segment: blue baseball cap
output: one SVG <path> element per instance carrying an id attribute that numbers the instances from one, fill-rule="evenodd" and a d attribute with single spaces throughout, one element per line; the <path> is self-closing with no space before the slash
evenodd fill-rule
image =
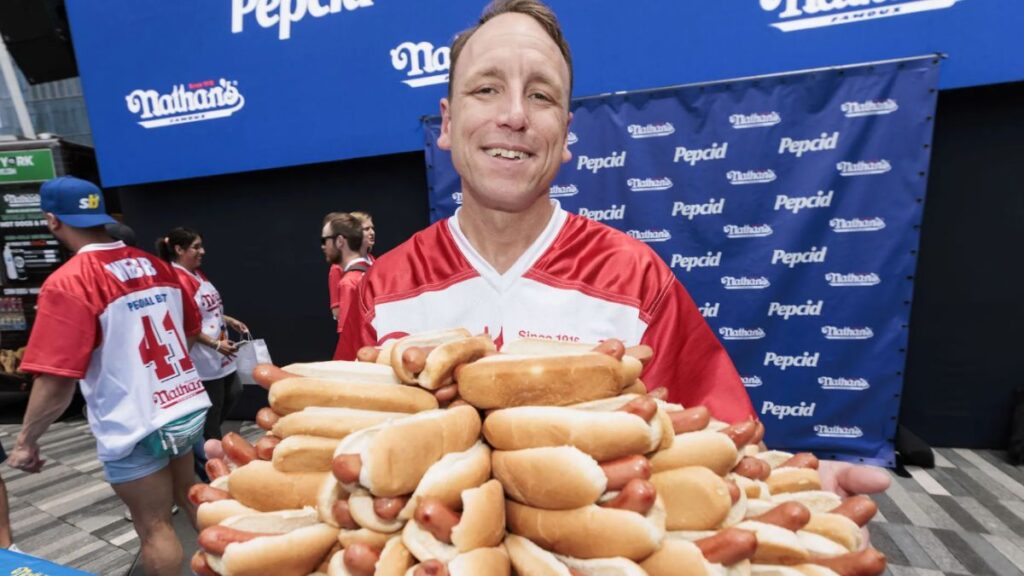
<path id="1" fill-rule="evenodd" d="M 76 228 L 85 228 L 117 222 L 106 213 L 103 195 L 99 187 L 88 181 L 71 176 L 63 176 L 44 182 L 40 189 L 40 198 L 41 210 L 45 213 L 52 213 L 63 222 Z"/>

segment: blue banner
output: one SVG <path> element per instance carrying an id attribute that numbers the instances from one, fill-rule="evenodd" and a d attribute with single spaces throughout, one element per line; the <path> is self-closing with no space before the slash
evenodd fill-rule
<path id="1" fill-rule="evenodd" d="M 418 150 L 422 145 L 419 117 L 438 113 L 438 100 L 445 94 L 450 62 L 449 45 L 454 34 L 475 22 L 486 0 L 67 0 L 66 4 L 103 183 L 110 186 L 228 173 Z M 733 0 L 728 2 L 664 0 L 550 0 L 562 22 L 575 57 L 575 94 L 582 96 L 942 52 L 950 55 L 944 70 L 942 88 L 1024 80 L 1024 58 L 1020 58 L 1020 30 L 1024 28 L 1024 3 L 1017 0 Z"/>
<path id="2" fill-rule="evenodd" d="M 894 466 L 893 442 L 902 386 L 911 298 L 930 149 L 940 62 L 934 58 L 819 72 L 575 100 L 569 142 L 573 157 L 556 178 L 550 192 L 567 210 L 608 224 L 650 244 L 682 281 L 735 362 L 766 429 L 769 447 Z M 436 147 L 439 118 L 424 121 L 431 211 L 434 220 L 452 214 L 462 198 L 449 155 Z"/>
<path id="3" fill-rule="evenodd" d="M 91 576 L 90 573 L 58 565 L 40 558 L 21 553 L 12 552 L 6 549 L 0 549 L 0 574 L 8 574 L 12 576 Z"/>

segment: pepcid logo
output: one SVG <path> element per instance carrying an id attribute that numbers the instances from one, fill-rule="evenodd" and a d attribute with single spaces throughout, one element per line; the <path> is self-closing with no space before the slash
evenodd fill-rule
<path id="1" fill-rule="evenodd" d="M 720 279 L 724 289 L 729 290 L 743 290 L 764 289 L 770 287 L 771 284 L 767 277 L 739 277 L 725 276 Z"/>
<path id="2" fill-rule="evenodd" d="M 783 250 L 777 249 L 773 251 L 771 263 L 773 265 L 780 263 L 792 269 L 798 264 L 817 263 L 824 263 L 827 253 L 827 246 L 819 249 L 816 246 L 805 252 L 787 252 Z"/>
<path id="3" fill-rule="evenodd" d="M 763 385 L 763 381 L 760 377 L 756 375 L 750 376 L 741 376 L 741 380 L 744 386 L 748 388 L 752 388 L 759 387 Z"/>
<path id="4" fill-rule="evenodd" d="M 671 234 L 667 229 L 653 230 L 648 229 L 643 231 L 637 230 L 629 230 L 625 233 L 633 238 L 648 243 L 665 242 L 671 240 Z"/>
<path id="5" fill-rule="evenodd" d="M 127 107 L 130 112 L 139 116 L 138 124 L 148 129 L 228 117 L 244 107 L 246 101 L 237 88 L 238 82 L 222 78 L 217 81 L 211 80 L 173 86 L 169 93 L 163 94 L 151 89 L 144 90 L 140 89 L 134 90 L 126 96 Z"/>
<path id="6" fill-rule="evenodd" d="M 572 145 L 578 142 L 578 137 L 575 133 L 570 131 L 568 134 L 567 139 L 567 145 Z"/>
<path id="7" fill-rule="evenodd" d="M 88 196 L 80 199 L 78 206 L 81 209 L 95 209 L 99 207 L 100 200 L 100 196 L 97 194 L 89 194 Z"/>
<path id="8" fill-rule="evenodd" d="M 845 161 L 836 164 L 837 171 L 844 177 L 861 176 L 883 174 L 889 172 L 892 168 L 888 160 L 883 159 L 875 161 L 859 161 L 855 162 Z"/>
<path id="9" fill-rule="evenodd" d="M 722 228 L 729 239 L 765 237 L 773 235 L 773 230 L 769 224 L 762 224 L 760 225 L 727 225 Z"/>
<path id="10" fill-rule="evenodd" d="M 770 24 L 775 28 L 787 32 L 826 27 L 875 19 L 907 15 L 916 13 L 951 8 L 958 0 L 760 0 L 760 8 L 767 12 L 776 12 L 777 21 Z"/>
<path id="11" fill-rule="evenodd" d="M 577 166 L 577 170 L 588 170 L 595 174 L 600 170 L 608 168 L 621 168 L 625 166 L 627 151 L 614 152 L 609 156 L 601 158 L 591 158 L 584 155 L 579 155 Z"/>
<path id="12" fill-rule="evenodd" d="M 766 334 L 763 328 L 743 328 L 721 327 L 718 332 L 724 340 L 757 340 L 765 338 Z"/>
<path id="13" fill-rule="evenodd" d="M 833 438 L 859 438 L 863 436 L 862 430 L 856 426 L 848 427 L 842 426 L 816 425 L 814 428 L 815 434 L 820 437 Z"/>
<path id="14" fill-rule="evenodd" d="M 395 70 L 404 71 L 409 78 L 401 81 L 407 85 L 414 88 L 446 83 L 450 66 L 450 48 L 446 46 L 441 46 L 435 49 L 434 45 L 425 41 L 417 42 L 405 41 L 390 51 L 391 63 Z"/>
<path id="15" fill-rule="evenodd" d="M 876 273 L 865 273 L 867 274 L 830 272 L 825 275 L 825 279 L 831 287 L 853 287 L 874 286 L 881 282 L 880 276 Z"/>
<path id="16" fill-rule="evenodd" d="M 579 208 L 579 215 L 589 218 L 596 221 L 611 221 L 624 219 L 625 216 L 626 204 L 620 205 L 613 204 L 610 208 L 604 209 L 597 209 L 593 210 L 586 208 Z"/>
<path id="17" fill-rule="evenodd" d="M 764 401 L 762 405 L 761 414 L 774 416 L 781 420 L 787 417 L 812 417 L 815 411 L 816 403 L 812 402 L 809 406 L 806 402 L 800 402 L 799 406 L 776 404 L 770 401 Z"/>
<path id="18" fill-rule="evenodd" d="M 627 184 L 632 192 L 658 191 L 667 190 L 673 188 L 673 182 L 669 177 L 662 178 L 631 178 L 627 180 Z"/>
<path id="19" fill-rule="evenodd" d="M 890 98 L 882 101 L 875 101 L 871 100 L 860 102 L 851 101 L 843 103 L 840 108 L 846 118 L 850 118 L 874 115 L 883 115 L 893 113 L 899 109 L 898 103 L 894 99 Z"/>
<path id="20" fill-rule="evenodd" d="M 820 329 L 825 339 L 832 340 L 865 340 L 873 338 L 874 334 L 870 327 L 842 327 L 825 325 Z"/>
<path id="21" fill-rule="evenodd" d="M 694 166 L 699 162 L 725 159 L 727 156 L 728 142 L 723 144 L 713 143 L 709 148 L 695 149 L 689 149 L 685 147 L 676 147 L 673 160 L 673 164 L 681 162 Z"/>
<path id="22" fill-rule="evenodd" d="M 823 390 L 837 390 L 860 391 L 870 388 L 869 382 L 864 378 L 849 378 L 821 376 L 816 380 Z"/>
<path id="23" fill-rule="evenodd" d="M 733 114 L 729 116 L 729 121 L 734 129 L 742 129 L 766 127 L 777 125 L 783 120 L 778 112 L 773 111 L 766 113 L 738 114 Z"/>
<path id="24" fill-rule="evenodd" d="M 328 3 L 315 0 L 276 1 L 272 0 L 232 0 L 231 32 L 236 34 L 243 32 L 246 15 L 255 12 L 256 23 L 262 28 L 278 27 L 279 40 L 290 39 L 292 26 L 308 15 L 314 18 L 340 13 L 344 10 L 352 11 L 373 6 L 373 0 L 332 0 Z"/>
<path id="25" fill-rule="evenodd" d="M 870 232 L 882 230 L 886 227 L 884 220 L 880 217 L 866 219 L 854 218 L 850 219 L 834 218 L 828 222 L 832 230 L 837 233 L 864 232 Z"/>
<path id="26" fill-rule="evenodd" d="M 777 195 L 773 210 L 787 210 L 795 214 L 799 213 L 801 210 L 809 208 L 821 208 L 830 207 L 835 192 L 831 190 L 826 193 L 823 191 L 818 191 L 815 196 L 797 197 L 792 197 L 785 195 Z"/>
<path id="27" fill-rule="evenodd" d="M 631 124 L 626 128 L 631 138 L 637 139 L 669 136 L 675 132 L 674 125 L 668 122 L 657 124 L 645 124 L 645 125 Z"/>
<path id="28" fill-rule="evenodd" d="M 674 202 L 671 214 L 673 216 L 681 216 L 692 221 L 694 217 L 698 216 L 713 215 L 723 215 L 725 198 L 719 199 L 710 198 L 707 202 L 700 204 L 688 204 L 684 202 Z"/>
<path id="29" fill-rule="evenodd" d="M 790 153 L 799 158 L 804 154 L 810 152 L 817 152 L 827 150 L 834 150 L 838 145 L 840 133 L 837 131 L 831 134 L 823 133 L 818 138 L 802 140 L 795 139 L 788 137 L 784 137 L 780 139 L 778 154 Z"/>
<path id="30" fill-rule="evenodd" d="M 694 268 L 703 268 L 720 267 L 722 252 L 713 253 L 709 251 L 703 256 L 687 256 L 679 254 L 673 254 L 670 261 L 670 268 L 681 268 L 689 272 Z"/>
<path id="31" fill-rule="evenodd" d="M 711 302 L 705 302 L 704 305 L 699 307 L 698 309 L 701 314 L 704 318 L 717 318 L 719 313 L 720 303 L 716 302 L 712 304 Z"/>
<path id="32" fill-rule="evenodd" d="M 452 199 L 453 199 L 456 204 L 461 205 L 462 203 L 463 197 L 463 193 L 460 191 L 451 194 Z"/>
<path id="33" fill-rule="evenodd" d="M 549 192 L 550 196 L 554 198 L 569 197 L 577 195 L 580 192 L 575 184 L 559 185 L 555 184 L 550 187 Z"/>
<path id="34" fill-rule="evenodd" d="M 804 317 L 821 315 L 823 306 L 823 299 L 816 302 L 808 299 L 805 304 L 785 304 L 778 302 L 770 302 L 767 317 L 777 316 L 787 321 L 790 317 L 796 316 Z"/>
<path id="35" fill-rule="evenodd" d="M 774 171 L 770 169 L 764 170 L 751 170 L 743 171 L 731 170 L 726 173 L 726 177 L 731 185 L 738 185 L 761 184 L 768 183 L 776 180 L 776 175 Z"/>
<path id="36" fill-rule="evenodd" d="M 783 371 L 791 367 L 799 367 L 804 368 L 817 367 L 821 352 L 817 352 L 812 355 L 806 351 L 800 356 L 783 355 L 772 352 L 767 352 L 764 361 L 764 366 L 774 366 Z"/>

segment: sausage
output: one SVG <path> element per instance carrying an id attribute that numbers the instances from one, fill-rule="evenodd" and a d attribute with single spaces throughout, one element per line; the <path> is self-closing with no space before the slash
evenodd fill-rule
<path id="1" fill-rule="evenodd" d="M 736 528 L 727 528 L 712 536 L 694 541 L 708 562 L 730 566 L 752 557 L 757 549 L 757 538 L 753 532 Z"/>
<path id="2" fill-rule="evenodd" d="M 257 412 L 255 421 L 259 427 L 266 431 L 270 431 L 280 418 L 280 416 L 269 407 L 263 407 Z"/>
<path id="3" fill-rule="evenodd" d="M 230 493 L 224 490 L 214 488 L 207 484 L 197 483 L 190 487 L 188 494 L 188 498 L 193 504 L 198 505 L 215 501 L 231 499 Z"/>
<path id="4" fill-rule="evenodd" d="M 400 497 L 389 498 L 383 497 L 378 497 L 373 499 L 373 508 L 376 515 L 385 520 L 394 520 L 405 506 L 408 502 L 408 498 Z"/>
<path id="5" fill-rule="evenodd" d="M 771 474 L 772 470 L 770 465 L 765 461 L 755 457 L 749 456 L 744 456 L 734 468 L 733 472 L 741 476 L 754 480 L 766 480 Z"/>
<path id="6" fill-rule="evenodd" d="M 765 433 L 765 428 L 764 424 L 760 421 L 756 421 L 756 427 L 755 432 L 753 436 L 749 442 L 749 444 L 754 445 L 759 445 L 763 440 Z"/>
<path id="7" fill-rule="evenodd" d="M 201 531 L 198 536 L 198 546 L 208 553 L 216 555 L 223 555 L 226 547 L 232 543 L 245 542 L 256 538 L 275 535 L 271 534 L 238 530 L 227 526 L 215 525 L 207 528 Z"/>
<path id="8" fill-rule="evenodd" d="M 710 412 L 705 406 L 699 406 L 679 411 L 667 412 L 672 422 L 674 434 L 679 434 L 703 430 L 708 426 L 711 417 Z"/>
<path id="9" fill-rule="evenodd" d="M 650 396 L 645 395 L 635 398 L 620 408 L 619 411 L 624 411 L 638 416 L 647 422 L 652 419 L 657 411 L 657 404 Z"/>
<path id="10" fill-rule="evenodd" d="M 230 432 L 222 437 L 222 446 L 226 456 L 234 463 L 240 466 L 247 464 L 253 460 L 257 459 L 257 454 L 256 450 L 247 440 L 237 433 Z"/>
<path id="11" fill-rule="evenodd" d="M 401 358 L 404 368 L 413 374 L 419 374 L 425 367 L 427 357 L 434 347 L 412 346 L 403 351 Z"/>
<path id="12" fill-rule="evenodd" d="M 449 384 L 438 389 L 433 392 L 440 406 L 441 405 L 448 404 L 456 399 L 458 395 L 458 388 L 457 384 Z"/>
<path id="13" fill-rule="evenodd" d="M 593 352 L 603 353 L 613 357 L 617 360 L 621 360 L 625 352 L 625 347 L 621 340 L 610 338 L 611 339 L 604 340 L 592 349 Z"/>
<path id="14" fill-rule="evenodd" d="M 781 464 L 780 467 L 788 467 L 814 469 L 819 469 L 819 460 L 813 453 L 803 452 L 796 454 Z"/>
<path id="15" fill-rule="evenodd" d="M 204 552 L 198 549 L 193 556 L 190 563 L 190 570 L 197 576 L 220 576 L 209 566 Z"/>
<path id="16" fill-rule="evenodd" d="M 354 484 L 358 482 L 362 466 L 361 460 L 361 456 L 357 454 L 341 454 L 333 458 L 332 465 L 332 471 L 336 479 L 344 484 Z"/>
<path id="17" fill-rule="evenodd" d="M 654 351 L 650 346 L 641 344 L 634 346 L 625 349 L 624 354 L 631 356 L 637 359 L 645 366 L 653 359 Z"/>
<path id="18" fill-rule="evenodd" d="M 461 516 L 450 508 L 438 498 L 424 498 L 419 503 L 414 513 L 414 518 L 420 527 L 428 531 L 438 540 L 445 543 L 451 544 L 451 530 L 461 521 Z"/>
<path id="19" fill-rule="evenodd" d="M 658 400 L 667 401 L 669 393 L 667 387 L 661 386 L 653 389 L 648 392 L 649 396 Z"/>
<path id="20" fill-rule="evenodd" d="M 642 455 L 631 455 L 599 463 L 607 479 L 606 491 L 620 490 L 633 479 L 637 478 L 647 480 L 651 477 L 652 471 L 650 461 Z"/>
<path id="21" fill-rule="evenodd" d="M 379 548 L 372 547 L 364 543 L 353 543 L 344 549 L 343 556 L 343 561 L 349 573 L 353 576 L 373 576 L 375 571 L 376 564 L 379 559 L 382 550 Z"/>
<path id="22" fill-rule="evenodd" d="M 438 560 L 432 559 L 419 564 L 414 571 L 413 576 L 448 576 L 449 572 L 444 564 Z"/>
<path id="23" fill-rule="evenodd" d="M 740 493 L 740 489 L 734 481 L 726 479 L 725 482 L 730 495 L 731 500 L 734 505 L 739 501 L 741 495 Z"/>
<path id="24" fill-rule="evenodd" d="M 869 496 L 863 495 L 857 495 L 845 499 L 841 504 L 830 512 L 847 517 L 861 527 L 865 526 L 875 515 L 878 509 L 877 505 Z"/>
<path id="25" fill-rule="evenodd" d="M 281 441 L 281 439 L 271 435 L 267 435 L 259 439 L 256 443 L 255 448 L 257 456 L 260 460 L 272 460 L 274 450 Z"/>
<path id="26" fill-rule="evenodd" d="M 829 568 L 841 576 L 876 576 L 885 571 L 887 562 L 885 555 L 873 548 L 869 548 L 859 551 L 828 558 L 812 558 L 809 562 Z"/>
<path id="27" fill-rule="evenodd" d="M 757 425 L 754 421 L 750 420 L 735 424 L 721 430 L 720 432 L 727 435 L 734 443 L 737 449 L 741 449 L 748 444 L 749 444 L 756 431 Z"/>
<path id="28" fill-rule="evenodd" d="M 227 464 L 221 458 L 209 458 L 205 465 L 205 471 L 210 480 L 213 480 L 230 474 L 230 470 Z"/>
<path id="29" fill-rule="evenodd" d="M 372 346 L 364 346 L 357 351 L 356 356 L 357 361 L 371 363 L 375 363 L 379 356 L 380 350 Z"/>
<path id="30" fill-rule="evenodd" d="M 657 497 L 657 493 L 653 484 L 647 480 L 637 478 L 629 481 L 616 497 L 600 505 L 606 507 L 633 511 L 645 515 L 651 508 L 654 504 Z"/>
<path id="31" fill-rule="evenodd" d="M 297 375 L 286 371 L 272 364 L 258 364 L 253 370 L 253 378 L 256 383 L 269 390 L 272 384 L 280 380 L 291 377 L 296 377 Z"/>
<path id="32" fill-rule="evenodd" d="M 779 505 L 761 515 L 750 518 L 750 520 L 756 521 L 781 527 L 794 532 L 803 528 L 811 520 L 811 512 L 807 507 L 798 502 L 790 501 Z"/>
<path id="33" fill-rule="evenodd" d="M 332 516 L 340 528 L 347 530 L 354 530 L 359 529 L 359 524 L 352 518 L 350 510 L 348 500 L 338 499 L 332 506 L 331 510 Z"/>

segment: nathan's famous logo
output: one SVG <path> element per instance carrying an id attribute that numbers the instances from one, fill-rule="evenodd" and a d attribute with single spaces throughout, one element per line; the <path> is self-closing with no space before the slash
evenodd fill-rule
<path id="1" fill-rule="evenodd" d="M 779 145 L 778 154 L 789 153 L 793 154 L 799 158 L 805 153 L 837 149 L 840 132 L 836 131 L 830 135 L 827 133 L 821 133 L 820 137 L 812 139 L 794 139 L 790 137 L 781 137 Z"/>
<path id="2" fill-rule="evenodd" d="M 160 408 L 165 409 L 180 403 L 205 392 L 204 384 L 198 379 L 193 381 L 181 384 L 169 390 L 158 390 L 152 394 L 152 401 Z"/>
<path id="3" fill-rule="evenodd" d="M 564 197 L 569 197 L 577 195 L 580 192 L 575 184 L 559 185 L 555 184 L 550 187 L 549 192 L 550 196 L 555 198 Z"/>
<path id="4" fill-rule="evenodd" d="M 718 331 L 724 340 L 757 340 L 765 338 L 766 334 L 765 330 L 759 327 L 755 328 L 743 328 L 721 327 Z"/>
<path id="5" fill-rule="evenodd" d="M 674 125 L 669 122 L 665 122 L 660 124 L 646 124 L 644 125 L 632 124 L 627 127 L 628 132 L 632 138 L 636 139 L 667 136 L 673 134 L 675 131 Z"/>
<path id="6" fill-rule="evenodd" d="M 885 220 L 879 217 L 865 219 L 857 218 L 848 219 L 838 218 L 833 218 L 828 222 L 833 231 L 837 233 L 864 232 L 869 232 L 882 230 L 886 227 Z"/>
<path id="7" fill-rule="evenodd" d="M 450 66 L 450 48 L 446 46 L 441 46 L 435 49 L 434 45 L 427 41 L 415 42 L 405 41 L 390 51 L 391 61 L 393 68 L 399 71 L 405 71 L 409 78 L 401 81 L 413 88 L 445 83 L 448 79 L 448 74 Z"/>
<path id="8" fill-rule="evenodd" d="M 737 225 L 731 224 L 723 227 L 723 230 L 730 239 L 746 238 L 765 237 L 773 234 L 773 229 L 769 224 L 753 225 Z"/>
<path id="9" fill-rule="evenodd" d="M 704 318 L 717 318 L 720 308 L 720 303 L 718 302 L 712 303 L 706 301 L 704 305 L 699 307 L 698 309 L 701 314 Z"/>
<path id="10" fill-rule="evenodd" d="M 763 385 L 763 381 L 759 376 L 755 375 L 749 376 L 741 376 L 741 379 L 744 386 L 750 388 L 755 387 L 759 387 Z"/>
<path id="11" fill-rule="evenodd" d="M 713 160 L 719 160 L 727 158 L 728 142 L 720 144 L 716 142 L 709 147 L 705 148 L 695 149 L 683 147 L 676 147 L 674 154 L 673 163 L 677 163 L 682 162 L 694 166 L 699 162 Z"/>
<path id="12" fill-rule="evenodd" d="M 583 155 L 579 156 L 578 161 L 577 170 L 582 170 L 585 168 L 595 174 L 600 170 L 608 168 L 620 168 L 625 166 L 627 151 L 613 152 L 608 157 L 593 158 Z"/>
<path id="13" fill-rule="evenodd" d="M 836 167 L 841 176 L 848 177 L 883 174 L 888 172 L 893 168 L 888 160 L 883 159 L 875 161 L 859 161 L 855 162 L 845 161 L 837 163 Z"/>
<path id="14" fill-rule="evenodd" d="M 776 404 L 770 401 L 764 401 L 762 405 L 761 414 L 775 416 L 780 420 L 789 417 L 813 417 L 816 404 L 812 402 L 809 406 L 806 402 L 800 402 L 799 406 Z"/>
<path id="15" fill-rule="evenodd" d="M 815 434 L 820 437 L 837 438 L 859 438 L 863 436 L 862 430 L 856 426 L 849 427 L 843 426 L 816 425 L 814 428 Z"/>
<path id="16" fill-rule="evenodd" d="M 709 251 L 703 256 L 687 256 L 679 254 L 672 254 L 670 264 L 670 268 L 681 268 L 689 272 L 694 268 L 701 268 L 720 267 L 722 252 L 713 253 Z"/>
<path id="17" fill-rule="evenodd" d="M 614 204 L 610 207 L 605 209 L 590 209 L 582 207 L 578 210 L 579 215 L 589 218 L 596 221 L 605 221 L 622 220 L 625 216 L 626 204 L 618 205 Z"/>
<path id="18" fill-rule="evenodd" d="M 763 276 L 759 277 L 739 277 L 725 276 L 720 279 L 724 289 L 729 290 L 740 290 L 763 289 L 770 287 L 771 284 L 768 278 Z"/>
<path id="19" fill-rule="evenodd" d="M 779 19 L 770 25 L 784 32 L 804 30 L 890 17 L 950 8 L 957 2 L 963 0 L 759 0 L 760 8 L 767 12 L 778 12 L 775 16 Z"/>
<path id="20" fill-rule="evenodd" d="M 809 208 L 819 208 L 830 207 L 834 194 L 834 190 L 830 190 L 826 193 L 823 191 L 818 191 L 815 196 L 797 197 L 792 197 L 785 195 L 777 195 L 773 210 L 788 210 L 795 214 L 799 213 L 801 210 Z"/>
<path id="21" fill-rule="evenodd" d="M 656 230 L 649 230 L 629 230 L 625 232 L 632 238 L 648 243 L 661 242 L 669 241 L 672 237 L 670 231 L 666 229 Z"/>
<path id="22" fill-rule="evenodd" d="M 866 340 L 874 337 L 874 331 L 869 327 L 842 327 L 826 325 L 821 328 L 824 338 L 831 340 Z"/>
<path id="23" fill-rule="evenodd" d="M 824 275 L 829 285 L 833 287 L 853 287 L 874 286 L 881 282 L 880 276 L 876 273 L 867 273 L 863 274 L 857 273 L 847 273 L 831 272 Z"/>
<path id="24" fill-rule="evenodd" d="M 308 15 L 314 18 L 340 13 L 344 10 L 352 11 L 373 6 L 373 0 L 297 0 L 232 0 L 231 32 L 236 34 L 243 32 L 246 15 L 254 13 L 256 24 L 263 28 L 278 27 L 278 39 L 285 40 L 291 38 L 292 25 L 300 21 Z"/>
<path id="25" fill-rule="evenodd" d="M 152 89 L 140 89 L 134 90 L 126 96 L 127 107 L 130 112 L 139 116 L 139 124 L 147 129 L 228 117 L 245 106 L 245 99 L 237 87 L 238 82 L 222 78 L 217 81 L 211 80 L 173 86 L 169 92 L 164 94 Z"/>
<path id="26" fill-rule="evenodd" d="M 729 121 L 733 128 L 740 129 L 767 127 L 779 124 L 782 119 L 778 112 L 772 111 L 767 113 L 737 114 L 733 114 L 729 116 Z"/>
<path id="27" fill-rule="evenodd" d="M 821 376 L 816 380 L 823 390 L 847 390 L 858 391 L 870 388 L 869 382 L 864 378 L 853 378 L 837 377 Z"/>
<path id="28" fill-rule="evenodd" d="M 710 198 L 707 202 L 699 204 L 689 204 L 680 201 L 674 202 L 671 214 L 673 216 L 681 216 L 692 221 L 696 216 L 713 215 L 723 215 L 725 198 L 720 199 Z"/>
<path id="29" fill-rule="evenodd" d="M 844 102 L 840 108 L 846 118 L 874 115 L 883 115 L 893 113 L 899 109 L 897 101 L 889 97 L 888 99 L 879 101 L 871 100 L 859 102 L 853 101 Z"/>
<path id="30" fill-rule="evenodd" d="M 626 181 L 631 191 L 635 192 L 656 191 L 660 191 L 667 190 L 673 187 L 673 183 L 671 179 L 667 177 L 661 178 L 631 178 Z"/>
<path id="31" fill-rule="evenodd" d="M 749 170 L 745 171 L 731 170 L 726 173 L 726 177 L 730 184 L 735 185 L 761 184 L 771 182 L 777 179 L 774 171 L 770 169 L 764 170 Z"/>

